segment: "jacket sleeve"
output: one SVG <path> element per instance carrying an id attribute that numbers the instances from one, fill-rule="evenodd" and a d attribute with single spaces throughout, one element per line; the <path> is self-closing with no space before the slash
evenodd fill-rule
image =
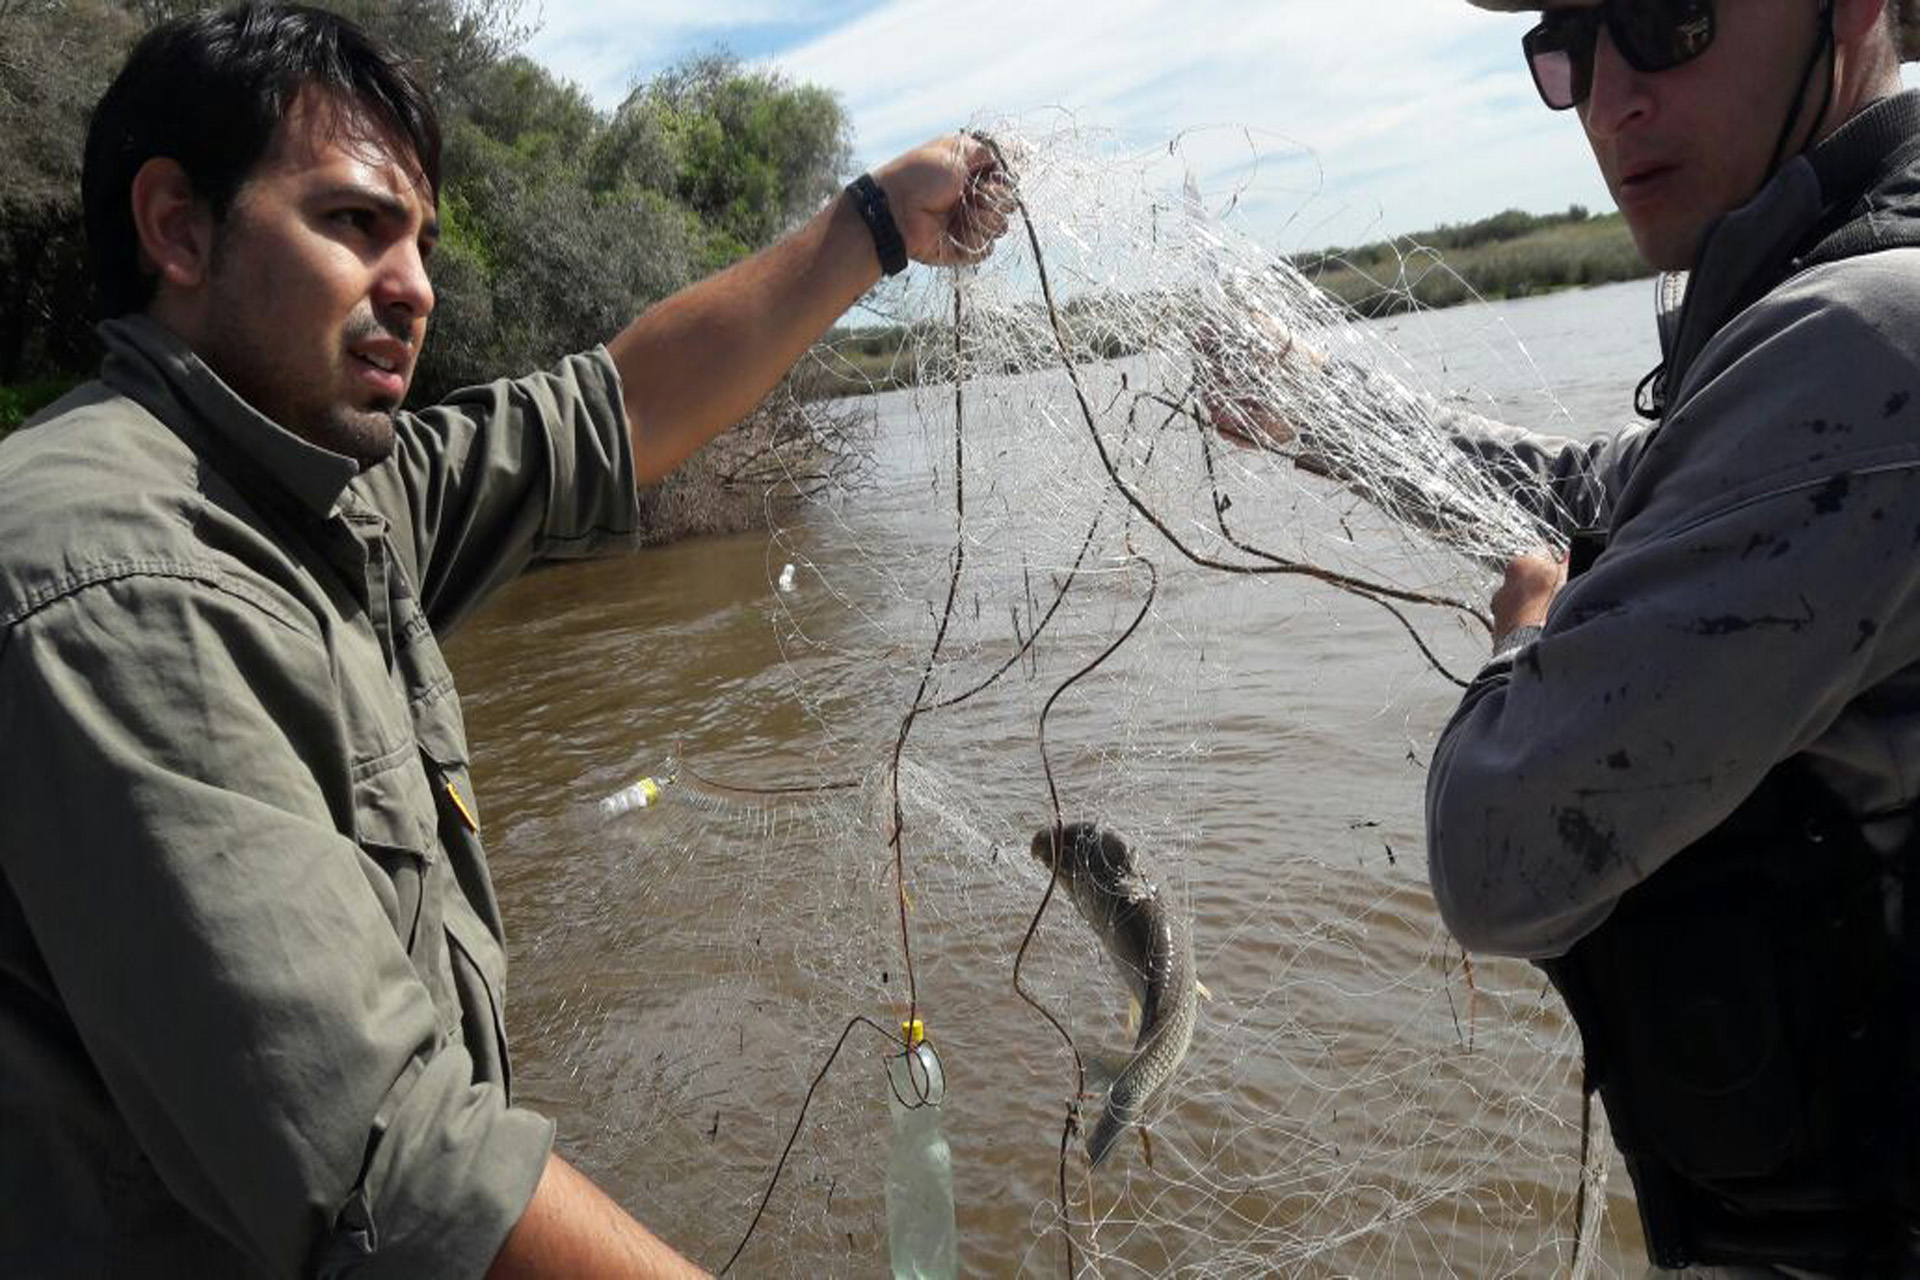
<path id="1" fill-rule="evenodd" d="M 421 592 L 423 610 L 441 636 L 535 560 L 578 558 L 636 546 L 641 523 L 635 468 L 618 372 L 604 348 L 565 358 L 550 371 L 471 387 L 420 413 L 400 415 L 394 456 L 361 481 L 376 507 L 386 514 Z"/>
<path id="2" fill-rule="evenodd" d="M 1643 456 L 1609 549 L 1556 599 L 1541 635 L 1492 663 L 1473 684 L 1439 742 L 1427 782 L 1430 878 L 1445 920 L 1468 949 L 1538 958 L 1560 954 L 1603 921 L 1619 897 L 1729 815 L 1775 764 L 1814 745 L 1852 700 L 1910 663 L 1919 649 L 1920 433 L 1905 408 L 1919 379 L 1905 348 L 1916 317 L 1885 316 L 1848 305 L 1849 297 L 1883 295 L 1872 275 L 1869 267 L 1859 296 L 1814 279 L 1751 310 L 1708 349 L 1684 400 Z"/>
<path id="3" fill-rule="evenodd" d="M 459 1036 L 446 1034 L 380 899 L 378 866 L 339 832 L 353 819 L 333 812 L 315 773 L 346 757 L 327 698 L 335 684 L 324 647 L 268 597 L 214 582 L 138 573 L 81 588 L 12 627 L 0 652 L 0 740 L 15 745 L 0 776 L 0 864 L 86 1054 L 154 1172 L 185 1208 L 233 1242 L 267 1274 L 468 1275 L 483 1271 L 530 1199 L 551 1146 L 550 1122 L 509 1106 L 500 1088 L 477 1084 Z"/>
<path id="4" fill-rule="evenodd" d="M 1411 389 L 1392 376 L 1347 358 L 1329 360 L 1304 411 L 1307 422 L 1336 419 L 1344 425 L 1340 433 L 1301 427 L 1299 462 L 1309 469 L 1335 478 L 1369 501 L 1447 545 L 1480 555 L 1490 534 L 1510 544 L 1508 554 L 1524 553 L 1556 534 L 1563 541 L 1577 530 L 1604 526 L 1647 436 L 1643 425 L 1582 438 L 1531 432 L 1501 423 L 1456 404 Z M 1488 527 L 1488 508 L 1511 502 L 1520 517 L 1504 530 Z"/>
<path id="5" fill-rule="evenodd" d="M 1442 420 L 1456 448 L 1469 457 L 1495 486 L 1506 491 L 1541 524 L 1567 536 L 1584 529 L 1605 528 L 1634 463 L 1648 439 L 1645 424 L 1630 424 L 1617 432 L 1575 437 L 1528 431 L 1461 410 L 1445 409 Z"/>

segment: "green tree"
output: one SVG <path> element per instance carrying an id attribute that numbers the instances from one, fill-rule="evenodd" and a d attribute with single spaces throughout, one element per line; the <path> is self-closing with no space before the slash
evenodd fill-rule
<path id="1" fill-rule="evenodd" d="M 579 150 L 563 155 L 554 130 L 538 124 L 497 137 L 480 125 L 485 112 L 448 122 L 441 215 L 444 233 L 432 266 L 437 302 L 433 334 L 423 353 L 415 396 L 429 401 L 458 386 L 551 362 L 567 352 L 605 341 L 647 305 L 686 283 L 691 277 L 693 230 L 686 213 L 655 194 L 625 191 L 598 196 L 582 180 L 587 133 Z M 539 94 L 554 91 L 550 79 Z"/>
<path id="2" fill-rule="evenodd" d="M 438 303 L 413 392 L 416 404 L 438 398 L 460 386 L 541 366 L 607 339 L 638 313 L 699 275 L 768 243 L 836 192 L 850 153 L 848 120 L 833 95 L 717 53 L 688 60 L 635 91 L 611 117 L 597 111 L 583 91 L 516 53 L 528 35 L 520 0 L 319 0 L 360 23 L 410 63 L 440 107 L 444 138 L 440 246 L 430 268 Z M 89 113 L 140 34 L 159 21 L 210 6 L 195 0 L 0 0 L 0 210 L 0 431 L 97 365 L 79 207 L 80 157 Z M 670 483 L 654 501 L 664 525 L 654 536 L 745 525 L 764 518 L 764 477 L 856 464 L 845 422 L 799 413 L 786 398 Z"/>
<path id="3" fill-rule="evenodd" d="M 488 73 L 522 47 L 538 25 L 525 19 L 526 0 L 309 0 L 347 16 L 410 63 L 443 114 L 456 114 L 483 93 Z M 212 7 L 202 3 L 191 7 Z"/>
<path id="4" fill-rule="evenodd" d="M 746 68 L 733 55 L 722 52 L 695 57 L 672 68 L 633 92 L 618 114 L 639 137 L 657 142 L 672 173 L 674 194 L 700 218 L 707 235 L 702 265 L 718 266 L 765 245 L 833 195 L 851 156 L 850 127 L 844 111 L 832 93 L 814 86 L 794 85 L 776 71 Z M 631 178 L 646 186 L 647 175 L 636 171 Z"/>

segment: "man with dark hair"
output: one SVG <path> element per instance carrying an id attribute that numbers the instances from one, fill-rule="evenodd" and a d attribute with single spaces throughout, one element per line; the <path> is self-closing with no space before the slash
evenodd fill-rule
<path id="1" fill-rule="evenodd" d="M 633 545 L 637 491 L 743 415 L 883 270 L 976 259 L 1004 229 L 983 144 L 953 137 L 907 153 L 861 181 L 780 244 L 654 307 L 600 349 L 564 359 L 551 371 L 471 389 L 420 413 L 400 410 L 435 300 L 426 265 L 437 230 L 438 125 L 409 73 L 338 16 L 265 3 L 167 24 L 146 37 L 100 105 L 86 148 L 85 213 L 105 312 L 103 370 L 0 447 L 0 897 L 0 1274 L 681 1274 L 689 1266 L 551 1152 L 552 1124 L 513 1104 L 503 1023 L 503 931 L 481 847 L 458 700 L 435 637 L 531 562 Z"/>
<path id="2" fill-rule="evenodd" d="M 1920 52 L 1912 8 L 1882 0 L 1472 0 L 1485 9 L 1545 11 L 1522 43 L 1542 99 L 1577 116 L 1644 259 L 1671 274 L 1661 282 L 1663 365 L 1643 388 L 1647 425 L 1588 442 L 1477 432 L 1543 487 L 1575 497 L 1570 561 L 1516 560 L 1494 602 L 1494 653 L 1437 745 L 1427 790 L 1433 892 L 1449 925 L 1467 948 L 1539 960 L 1567 1002 L 1635 1188 L 1650 1255 L 1660 1267 L 1749 1266 L 1752 1274 L 1920 1276 L 1920 908 L 1906 899 L 1920 879 L 1920 556 L 1920 96 L 1900 93 L 1899 62 Z"/>

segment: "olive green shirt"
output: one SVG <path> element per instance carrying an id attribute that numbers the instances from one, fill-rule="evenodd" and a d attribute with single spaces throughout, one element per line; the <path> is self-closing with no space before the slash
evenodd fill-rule
<path id="1" fill-rule="evenodd" d="M 632 545 L 639 513 L 618 375 L 604 350 L 569 358 L 550 373 L 470 389 L 423 413 L 399 415 L 394 456 L 367 472 L 258 415 L 161 326 L 140 318 L 108 323 L 103 372 L 0 445 L 0 1256 L 0 1275 L 480 1275 L 529 1201 L 551 1145 L 552 1123 L 513 1104 L 503 1016 L 503 931 L 480 841 L 459 700 L 435 638 L 532 561 Z"/>

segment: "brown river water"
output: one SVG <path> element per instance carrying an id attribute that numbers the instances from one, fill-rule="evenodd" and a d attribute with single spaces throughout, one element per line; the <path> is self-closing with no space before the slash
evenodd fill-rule
<path id="1" fill-rule="evenodd" d="M 954 513 L 924 464 L 941 442 L 917 424 L 927 401 L 899 394 L 877 398 L 879 475 L 870 491 L 783 517 L 780 533 L 697 540 L 623 559 L 537 572 L 514 584 L 448 643 L 476 753 L 475 774 L 511 952 L 508 1019 L 518 1100 L 557 1118 L 560 1149 L 663 1236 L 711 1268 L 725 1263 L 752 1218 L 810 1087 L 855 1014 L 895 1027 L 908 1006 L 887 825 L 886 761 L 922 669 Z M 1070 1163 L 1069 1207 L 1080 1263 L 1104 1274 L 1553 1275 L 1569 1268 L 1579 1137 L 1576 1067 L 1563 1019 L 1528 966 L 1486 961 L 1468 978 L 1426 895 L 1421 812 L 1423 766 L 1458 692 L 1426 670 L 1391 617 L 1312 587 L 1187 574 L 1158 555 L 1161 593 L 1143 637 L 1056 705 L 1046 729 L 1068 816 L 1094 816 L 1127 832 L 1190 903 L 1204 1001 L 1191 1053 L 1153 1125 L 1152 1157 L 1130 1140 L 1091 1179 Z M 971 1274 L 1063 1274 L 1058 1149 L 1075 1065 L 1059 1034 L 1012 991 L 1012 962 L 1048 881 L 1024 847 L 1051 812 L 1034 736 L 1038 708 L 1075 664 L 1035 658 L 969 704 L 919 720 L 901 771 L 915 1003 L 944 1059 L 963 1268 Z M 1420 316 L 1377 326 L 1439 385 L 1478 388 L 1512 421 L 1550 425 L 1546 386 L 1583 430 L 1625 422 L 1633 385 L 1655 358 L 1650 286 L 1644 283 Z M 887 1269 L 882 1179 L 889 1142 L 881 1036 L 856 1024 L 814 1095 L 784 1171 L 735 1275 L 873 1275 Z M 1124 998 L 1083 923 L 1055 902 L 1022 972 L 1087 1053 L 1125 1047 Z M 1090 657 L 1140 608 L 1141 575 L 1122 566 L 1100 574 L 1048 637 L 1056 652 Z M 1638 1234 L 1624 1176 L 1614 1171 L 1595 1274 L 1640 1274 Z M 657 806 L 608 820 L 598 799 L 677 760 L 684 770 Z M 1451 667 L 1471 672 L 1485 644 L 1451 622 L 1422 626 Z M 1007 503 L 1029 504 L 1059 477 L 1006 475 Z M 1020 423 L 987 423 L 972 485 L 992 473 L 994 432 Z M 769 798 L 728 788 L 859 784 Z"/>

